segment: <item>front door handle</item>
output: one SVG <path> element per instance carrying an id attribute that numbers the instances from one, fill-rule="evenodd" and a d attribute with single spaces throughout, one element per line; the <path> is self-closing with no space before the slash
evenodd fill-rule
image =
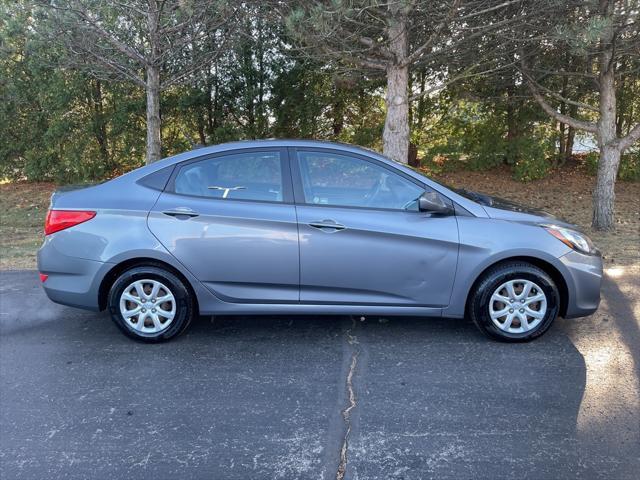
<path id="1" fill-rule="evenodd" d="M 196 217 L 200 214 L 189 208 L 185 207 L 177 207 L 170 210 L 163 211 L 162 213 L 169 216 L 177 217 L 181 216 L 192 217 Z"/>
<path id="2" fill-rule="evenodd" d="M 326 231 L 335 231 L 344 230 L 346 227 L 343 225 L 336 222 L 332 220 L 323 220 L 309 223 L 309 226 Z"/>

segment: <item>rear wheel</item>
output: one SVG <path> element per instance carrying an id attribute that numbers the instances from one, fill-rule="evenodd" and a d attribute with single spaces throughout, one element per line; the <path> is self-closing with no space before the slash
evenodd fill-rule
<path id="1" fill-rule="evenodd" d="M 108 298 L 109 311 L 114 322 L 129 337 L 146 342 L 160 342 L 168 340 L 182 333 L 189 326 L 194 314 L 194 301 L 185 283 L 172 273 L 162 268 L 154 266 L 139 266 L 126 271 L 119 276 L 111 287 Z"/>
<path id="2" fill-rule="evenodd" d="M 510 262 L 496 266 L 485 273 L 478 283 L 469 301 L 468 310 L 472 319 L 483 332 L 492 338 L 507 342 L 520 342 L 532 340 L 542 335 L 551 325 L 557 316 L 560 304 L 558 290 L 552 279 L 541 269 L 531 264 L 522 262 Z"/>

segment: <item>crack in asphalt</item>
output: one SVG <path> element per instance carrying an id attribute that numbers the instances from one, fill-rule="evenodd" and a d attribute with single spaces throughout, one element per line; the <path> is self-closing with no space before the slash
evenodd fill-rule
<path id="1" fill-rule="evenodd" d="M 342 411 L 343 420 L 346 426 L 345 434 L 344 434 L 340 451 L 340 460 L 336 474 L 336 480 L 343 480 L 346 472 L 347 464 L 348 443 L 351 430 L 351 412 L 357 407 L 357 400 L 355 390 L 353 384 L 353 380 L 358 362 L 359 351 L 357 338 L 353 333 L 356 326 L 356 319 L 352 316 L 352 327 L 346 332 L 347 342 L 352 349 L 350 366 L 346 378 L 346 385 L 348 397 L 348 404 Z"/>

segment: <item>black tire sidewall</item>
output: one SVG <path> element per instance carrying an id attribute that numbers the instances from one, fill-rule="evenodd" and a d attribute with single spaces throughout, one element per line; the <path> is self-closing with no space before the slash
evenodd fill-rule
<path id="1" fill-rule="evenodd" d="M 193 301 L 188 290 L 182 281 L 172 273 L 157 267 L 146 267 L 142 266 L 130 269 L 121 274 L 112 285 L 108 298 L 108 308 L 112 319 L 120 329 L 124 333 L 131 338 L 148 343 L 155 343 L 168 340 L 180 334 L 189 324 L 193 315 Z M 169 328 L 159 333 L 153 334 L 138 332 L 131 328 L 124 319 L 120 311 L 120 298 L 125 288 L 135 281 L 144 279 L 158 280 L 171 290 L 176 302 L 176 314 Z"/>
<path id="2" fill-rule="evenodd" d="M 510 342 L 520 342 L 532 340 L 545 333 L 558 315 L 559 307 L 559 294 L 556 286 L 550 277 L 543 271 L 533 266 L 520 265 L 511 267 L 507 266 L 488 273 L 481 283 L 470 305 L 473 319 L 483 332 L 495 339 Z M 500 330 L 493 322 L 489 313 L 489 305 L 490 299 L 496 289 L 506 281 L 521 279 L 532 281 L 541 288 L 547 298 L 547 311 L 542 321 L 534 330 L 523 333 L 510 333 Z"/>

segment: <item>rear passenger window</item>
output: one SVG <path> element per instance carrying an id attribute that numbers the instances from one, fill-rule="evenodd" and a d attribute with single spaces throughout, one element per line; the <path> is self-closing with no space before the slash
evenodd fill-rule
<path id="1" fill-rule="evenodd" d="M 174 191 L 178 194 L 234 200 L 276 201 L 283 202 L 282 164 L 279 152 L 275 151 L 248 152 L 226 155 L 190 163 L 180 168 L 174 182 Z"/>

